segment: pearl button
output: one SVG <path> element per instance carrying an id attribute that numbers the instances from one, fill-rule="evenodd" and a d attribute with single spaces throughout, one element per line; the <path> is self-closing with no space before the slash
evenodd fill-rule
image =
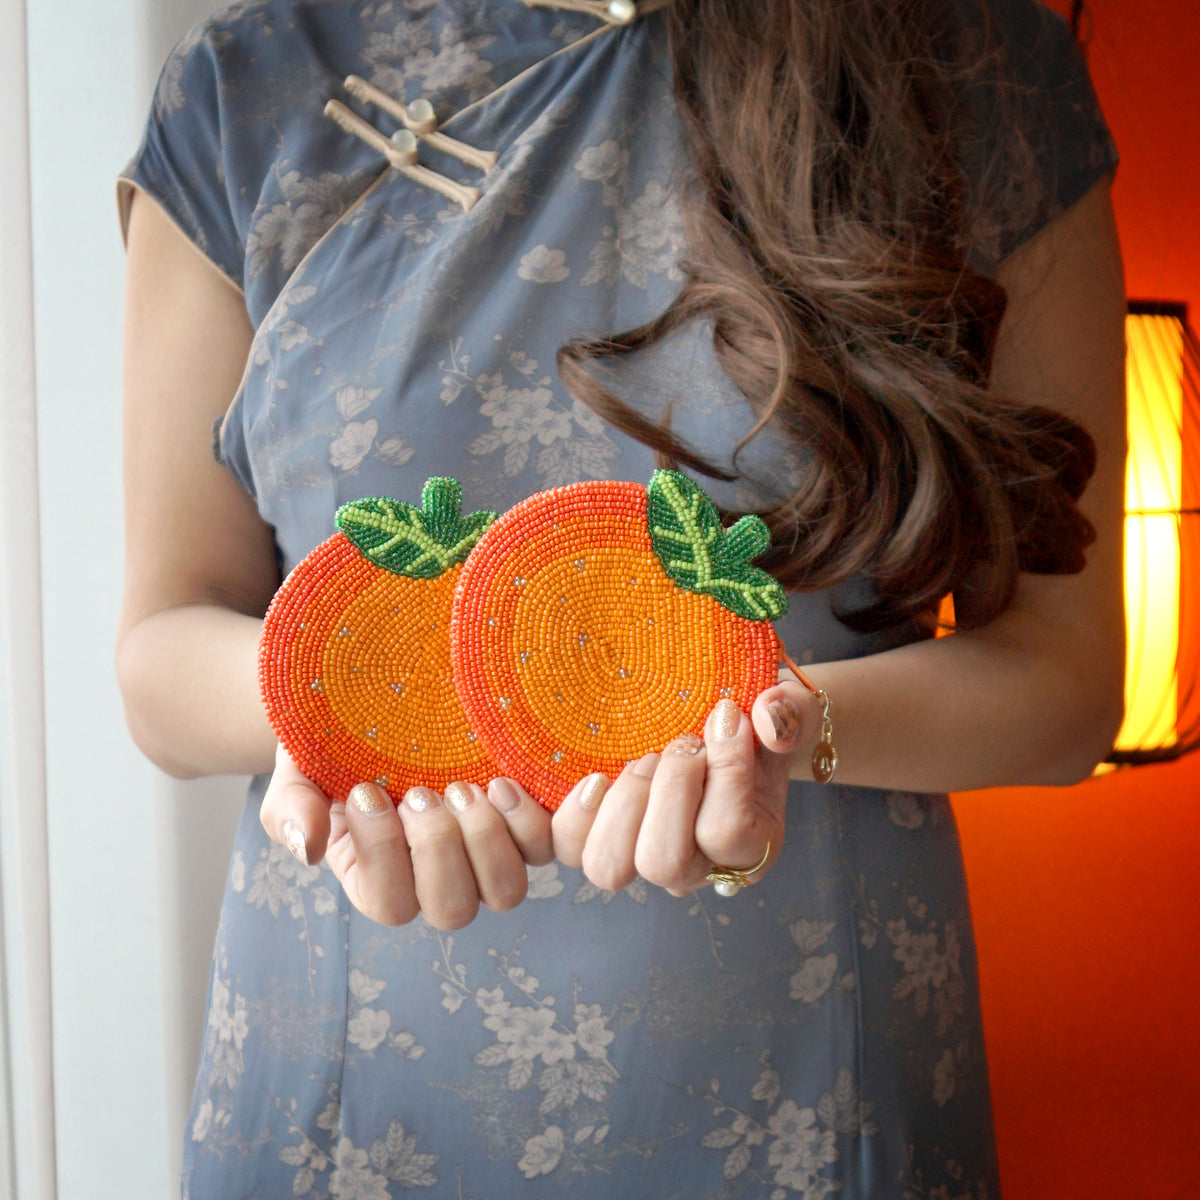
<path id="1" fill-rule="evenodd" d="M 435 114 L 431 102 L 426 98 L 419 98 L 407 106 L 410 118 L 416 122 L 423 123 L 432 119 Z"/>
<path id="2" fill-rule="evenodd" d="M 418 139 L 409 129 L 401 129 L 392 134 L 391 139 L 392 144 L 402 153 L 407 154 L 416 152 L 418 148 Z"/>
<path id="3" fill-rule="evenodd" d="M 610 18 L 615 22 L 621 24 L 626 24 L 634 20 L 637 16 L 636 7 L 634 0 L 610 0 L 607 11 Z"/>
<path id="4" fill-rule="evenodd" d="M 718 895 L 728 898 L 736 896 L 741 889 L 741 885 L 735 882 L 722 880 L 713 884 L 714 890 Z"/>

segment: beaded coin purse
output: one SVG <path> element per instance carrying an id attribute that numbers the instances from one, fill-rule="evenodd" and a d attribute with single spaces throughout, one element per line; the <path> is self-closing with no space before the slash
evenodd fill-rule
<path id="1" fill-rule="evenodd" d="M 393 499 L 369 498 L 341 507 L 335 516 L 339 531 L 318 546 L 290 572 L 268 608 L 260 643 L 259 679 L 267 714 L 279 740 L 303 772 L 330 796 L 341 801 L 358 782 L 375 781 L 398 801 L 410 785 L 423 784 L 441 790 L 453 780 L 486 784 L 501 771 L 487 758 L 458 701 L 451 675 L 449 636 L 454 589 L 468 553 L 496 517 L 491 511 L 461 516 L 461 488 L 454 479 L 432 478 L 424 485 L 421 508 Z"/>
<path id="2" fill-rule="evenodd" d="M 684 475 L 658 470 L 648 487 L 626 482 L 584 482 L 533 495 L 501 516 L 480 539 L 463 568 L 452 612 L 451 653 L 455 683 L 468 720 L 492 759 L 552 811 L 577 780 L 597 770 L 615 778 L 625 764 L 685 733 L 700 735 L 712 706 L 726 696 L 748 711 L 756 695 L 777 680 L 780 647 L 770 620 L 786 611 L 786 597 L 776 580 L 748 563 L 768 547 L 769 533 L 760 518 L 746 515 L 726 531 L 711 500 Z"/>
<path id="3" fill-rule="evenodd" d="M 787 609 L 783 590 L 773 578 L 750 564 L 769 544 L 768 528 L 757 516 L 744 516 L 726 530 L 712 501 L 684 474 L 657 470 L 648 487 L 628 482 L 583 482 L 536 494 L 503 514 L 461 515 L 461 488 L 453 479 L 429 479 L 419 509 L 393 499 L 366 499 L 338 509 L 339 532 L 318 547 L 289 574 L 267 613 L 260 650 L 260 674 L 266 710 L 281 742 L 303 771 L 330 795 L 342 799 L 356 782 L 375 779 L 397 802 L 414 783 L 441 789 L 454 779 L 485 784 L 498 774 L 514 778 L 551 811 L 578 780 L 597 770 L 613 777 L 629 762 L 683 734 L 701 734 L 710 710 L 726 697 L 747 711 L 788 659 L 770 623 Z"/>

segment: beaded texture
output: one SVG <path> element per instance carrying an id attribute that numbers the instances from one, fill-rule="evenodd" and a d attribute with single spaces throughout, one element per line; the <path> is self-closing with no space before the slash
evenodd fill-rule
<path id="1" fill-rule="evenodd" d="M 485 784 L 502 772 L 487 758 L 458 701 L 452 680 L 449 640 L 453 594 L 467 553 L 495 517 L 492 512 L 460 516 L 461 489 L 455 480 L 434 477 L 424 485 L 421 510 L 391 499 L 371 498 L 341 507 L 336 517 L 341 530 L 319 545 L 287 576 L 266 613 L 259 652 L 260 685 L 268 717 L 282 745 L 305 774 L 332 798 L 344 800 L 355 783 L 374 780 L 398 802 L 409 787 L 420 784 L 441 790 L 453 780 Z"/>
<path id="2" fill-rule="evenodd" d="M 499 517 L 470 553 L 455 594 L 450 642 L 455 684 L 468 719 L 490 757 L 553 812 L 577 780 L 595 771 L 614 777 L 629 762 L 685 734 L 701 735 L 710 709 L 726 696 L 747 711 L 758 693 L 776 682 L 780 646 L 769 620 L 787 607 L 779 584 L 744 560 L 766 547 L 758 518 L 745 518 L 726 532 L 711 501 L 686 476 L 660 470 L 649 486 L 610 481 L 573 484 L 534 495 Z M 743 616 L 721 601 L 732 594 L 759 610 L 756 617 Z"/>
<path id="3" fill-rule="evenodd" d="M 316 548 L 288 576 L 267 613 L 260 650 L 260 677 L 268 715 L 281 742 L 308 777 L 339 800 L 359 781 L 375 780 L 397 800 L 416 783 L 442 790 L 453 780 L 486 784 L 498 774 L 514 778 L 552 812 L 578 780 L 597 771 L 613 777 L 629 762 L 685 734 L 701 736 L 710 710 L 724 697 L 747 711 L 757 695 L 776 681 L 781 648 L 770 621 L 787 608 L 782 588 L 748 560 L 765 549 L 769 538 L 761 520 L 747 516 L 725 531 L 710 499 L 682 474 L 659 470 L 649 486 L 613 481 L 579 483 L 536 494 L 497 519 L 489 512 L 460 517 L 461 489 L 454 479 L 430 479 L 424 487 L 421 510 L 389 498 L 364 499 L 338 510 L 339 532 Z"/>

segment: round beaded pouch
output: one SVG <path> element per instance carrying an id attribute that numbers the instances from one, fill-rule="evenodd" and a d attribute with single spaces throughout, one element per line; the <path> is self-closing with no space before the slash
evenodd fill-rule
<path id="1" fill-rule="evenodd" d="M 285 579 L 266 614 L 260 645 L 260 685 L 268 716 L 279 740 L 303 772 L 334 799 L 343 800 L 356 783 L 374 780 L 398 802 L 409 786 L 423 784 L 440 790 L 453 780 L 486 784 L 502 771 L 489 761 L 458 701 L 452 681 L 449 638 L 453 594 L 468 553 L 496 517 L 490 511 L 461 516 L 461 488 L 455 479 L 432 478 L 424 485 L 421 508 L 388 498 L 367 498 L 341 507 L 335 516 L 339 531 L 313 550 Z"/>
<path id="2" fill-rule="evenodd" d="M 686 475 L 658 470 L 649 485 L 607 481 L 574 484 L 533 495 L 493 522 L 467 558 L 455 595 L 450 642 L 455 685 L 469 722 L 492 761 L 553 811 L 578 779 L 598 770 L 614 777 L 627 763 L 685 733 L 700 735 L 712 706 L 727 696 L 747 712 L 758 694 L 776 682 L 781 650 L 771 622 L 787 609 L 783 590 L 773 578 L 749 563 L 769 545 L 769 532 L 760 518 L 747 515 L 725 530 L 712 502 Z"/>

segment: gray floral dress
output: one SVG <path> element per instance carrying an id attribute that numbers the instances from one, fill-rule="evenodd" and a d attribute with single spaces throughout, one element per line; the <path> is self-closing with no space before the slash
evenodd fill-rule
<path id="1" fill-rule="evenodd" d="M 678 900 L 640 881 L 610 895 L 560 864 L 531 869 L 528 900 L 447 936 L 418 921 L 393 931 L 358 916 L 327 868 L 300 866 L 259 828 L 262 779 L 253 785 L 232 858 L 213 968 L 205 1044 L 185 1140 L 184 1194 L 195 1200 L 304 1196 L 375 1200 L 417 1192 L 460 1200 L 641 1197 L 657 1200 L 998 1196 L 969 913 L 952 813 L 945 797 L 794 783 L 783 856 L 761 885 L 729 901 L 707 890 Z M 152 194 L 212 263 L 243 290 L 256 335 L 241 390 L 218 431 L 217 451 L 274 528 L 284 571 L 331 533 L 335 508 L 367 494 L 416 499 L 428 475 L 457 476 L 469 507 L 500 509 L 546 487 L 586 478 L 649 479 L 651 456 L 570 398 L 554 373 L 554 351 L 571 336 L 626 328 L 662 310 L 680 285 L 682 163 L 661 17 L 646 16 L 623 28 L 515 0 L 256 0 L 231 7 L 187 36 L 165 66 L 144 142 L 125 179 Z M 988 140 L 988 114 L 1005 106 L 976 84 L 980 139 L 963 150 L 987 199 L 974 256 L 987 269 L 1113 166 L 1113 149 L 1066 28 L 1028 0 L 1003 0 L 992 14 L 998 73 L 1015 82 L 1025 126 L 1002 152 Z M 726 456 L 750 417 L 699 328 L 625 365 L 617 383 L 653 412 L 672 402 L 678 432 L 711 457 Z M 423 146 L 423 164 L 483 191 L 470 213 L 385 165 L 378 153 L 321 115 L 326 99 L 339 96 L 388 136 L 397 126 L 384 112 L 345 97 L 341 80 L 352 72 L 405 102 L 428 97 L 453 137 L 500 156 L 487 173 Z M 867 638 L 838 624 L 827 593 L 795 594 L 778 632 L 802 662 L 864 655 L 919 636 L 913 628 Z M 753 443 L 723 501 L 756 502 L 790 485 L 804 465 L 768 432 Z"/>

